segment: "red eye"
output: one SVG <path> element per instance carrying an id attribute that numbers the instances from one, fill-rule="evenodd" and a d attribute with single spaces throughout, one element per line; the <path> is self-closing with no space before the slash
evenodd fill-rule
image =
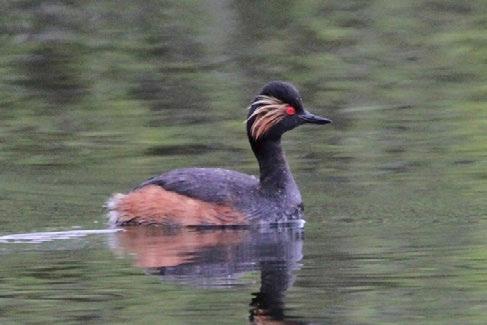
<path id="1" fill-rule="evenodd" d="M 291 106 L 287 106 L 286 111 L 287 115 L 290 116 L 295 115 L 296 113 L 296 112 L 295 108 Z"/>

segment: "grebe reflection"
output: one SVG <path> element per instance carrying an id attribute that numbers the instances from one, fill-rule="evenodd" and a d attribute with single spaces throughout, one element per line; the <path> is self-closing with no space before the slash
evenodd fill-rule
<path id="1" fill-rule="evenodd" d="M 292 286 L 295 271 L 300 268 L 299 262 L 302 258 L 303 232 L 302 228 L 246 229 L 218 229 L 198 230 L 185 228 L 171 229 L 160 227 L 132 227 L 114 234 L 111 243 L 112 249 L 116 254 L 132 255 L 136 266 L 142 268 L 149 274 L 160 276 L 161 280 L 171 281 L 204 287 L 231 287 L 242 283 L 240 279 L 247 272 L 260 271 L 260 291 L 252 294 L 249 319 L 254 322 L 265 320 L 281 321 L 285 320 L 284 311 L 284 301 L 285 291 Z"/>

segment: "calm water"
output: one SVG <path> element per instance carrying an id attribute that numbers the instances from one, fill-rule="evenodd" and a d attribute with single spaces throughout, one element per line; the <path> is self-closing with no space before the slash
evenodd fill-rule
<path id="1" fill-rule="evenodd" d="M 78 3 L 70 1 L 5 1 L 0 3 L 0 270 L 0 323 L 97 323 L 232 324 L 278 320 L 290 323 L 376 324 L 389 323 L 487 324 L 487 41 L 487 5 L 485 1 L 265 1 L 160 1 L 111 1 Z M 303 229 L 286 229 L 209 231 L 148 229 L 106 230 L 103 203 L 112 192 L 127 190 L 147 177 L 172 168 L 191 166 L 217 166 L 256 174 L 256 165 L 244 134 L 245 108 L 262 85 L 272 79 L 292 80 L 301 90 L 305 102 L 314 112 L 330 117 L 336 123 L 322 127 L 303 127 L 285 136 L 284 146 L 304 200 L 307 223 Z"/>

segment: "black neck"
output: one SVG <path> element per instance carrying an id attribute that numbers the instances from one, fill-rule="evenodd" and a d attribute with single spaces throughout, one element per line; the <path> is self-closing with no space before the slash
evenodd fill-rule
<path id="1" fill-rule="evenodd" d="M 280 137 L 277 139 L 269 139 L 258 141 L 251 141 L 251 147 L 258 161 L 260 170 L 260 182 L 263 190 L 267 190 L 273 193 L 280 190 L 287 190 L 285 191 L 298 190 L 292 175 L 283 150 L 282 150 Z"/>

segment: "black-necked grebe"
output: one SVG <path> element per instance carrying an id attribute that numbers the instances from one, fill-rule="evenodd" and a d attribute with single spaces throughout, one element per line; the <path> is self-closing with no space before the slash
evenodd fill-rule
<path id="1" fill-rule="evenodd" d="M 314 115 L 305 110 L 298 90 L 290 83 L 279 81 L 272 81 L 266 85 L 250 105 L 247 122 L 247 133 L 251 147 L 258 161 L 260 170 L 260 179 L 239 172 L 216 168 L 191 168 L 177 169 L 149 179 L 138 186 L 127 194 L 115 194 L 107 203 L 111 224 L 120 226 L 150 224 L 190 226 L 240 226 L 257 224 L 288 223 L 302 219 L 303 206 L 300 193 L 292 175 L 281 146 L 281 137 L 285 132 L 305 123 L 322 124 L 331 123 L 329 119 Z"/>

